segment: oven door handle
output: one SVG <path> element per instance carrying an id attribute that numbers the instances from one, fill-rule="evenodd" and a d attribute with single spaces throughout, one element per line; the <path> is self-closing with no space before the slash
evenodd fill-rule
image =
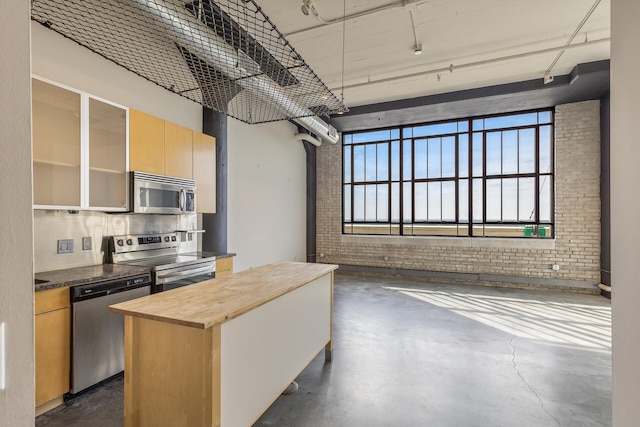
<path id="1" fill-rule="evenodd" d="M 156 283 L 167 283 L 187 277 L 196 276 L 201 274 L 210 273 L 214 273 L 216 269 L 212 266 L 208 266 L 195 269 L 191 269 L 184 271 L 176 272 L 163 275 L 159 273 L 156 278 Z"/>

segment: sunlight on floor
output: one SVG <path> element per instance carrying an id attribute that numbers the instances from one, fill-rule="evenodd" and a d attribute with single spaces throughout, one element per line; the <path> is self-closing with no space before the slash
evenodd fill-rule
<path id="1" fill-rule="evenodd" d="M 611 306 L 605 306 L 585 304 L 539 299 L 528 297 L 519 298 L 436 290 L 427 290 L 393 287 L 385 287 L 439 307 L 448 309 L 458 314 L 519 337 L 550 342 L 562 345 L 607 351 L 611 350 Z"/>

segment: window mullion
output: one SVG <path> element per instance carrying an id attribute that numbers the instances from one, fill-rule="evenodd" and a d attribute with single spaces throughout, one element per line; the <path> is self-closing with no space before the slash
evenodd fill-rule
<path id="1" fill-rule="evenodd" d="M 459 212 L 459 137 L 459 133 L 455 135 L 454 158 L 454 163 L 455 161 L 454 170 L 454 210 L 455 208 L 454 218 L 456 225 L 456 235 L 458 235 L 459 223 L 460 223 Z"/>
<path id="2" fill-rule="evenodd" d="M 399 235 L 404 235 L 404 136 L 403 132 L 404 128 L 400 128 L 399 153 Z"/>
<path id="3" fill-rule="evenodd" d="M 415 167 L 416 159 L 415 140 L 413 137 L 411 141 L 412 147 L 412 151 L 411 174 L 411 198 L 412 202 L 411 205 L 411 234 L 414 235 L 415 231 L 415 205 L 416 207 L 415 198 Z"/>
<path id="4" fill-rule="evenodd" d="M 468 144 L 468 160 L 467 164 L 468 176 L 468 205 L 467 214 L 468 220 L 467 233 L 467 237 L 472 237 L 473 235 L 473 166 L 473 134 L 472 121 L 470 118 L 468 121 L 468 131 L 467 136 Z"/>
<path id="5" fill-rule="evenodd" d="M 355 220 L 354 214 L 355 214 L 354 204 L 355 196 L 354 198 L 355 192 L 355 174 L 354 170 L 355 162 L 354 158 L 355 156 L 355 150 L 352 144 L 351 147 L 351 183 L 351 218 L 352 224 Z"/>
<path id="6" fill-rule="evenodd" d="M 387 220 L 389 224 L 389 234 L 391 234 L 392 228 L 393 219 L 392 208 L 392 179 L 393 175 L 392 166 L 392 139 L 390 139 L 387 146 L 387 155 L 388 161 L 387 168 L 388 172 L 387 195 L 387 213 L 388 217 Z"/>
<path id="7" fill-rule="evenodd" d="M 482 135 L 482 167 L 481 174 L 482 196 L 482 216 L 481 220 L 483 232 L 484 237 L 486 219 L 487 217 L 487 207 L 486 186 L 487 182 L 486 169 L 487 154 L 486 149 L 486 132 L 483 128 Z"/>
<path id="8" fill-rule="evenodd" d="M 535 213 L 534 218 L 536 225 L 537 234 L 539 233 L 540 217 L 540 151 L 539 130 L 539 126 L 537 126 L 534 131 L 535 138 L 534 147 L 535 152 L 534 171 L 535 172 L 534 185 L 535 186 L 534 191 L 535 198 L 534 203 Z"/>

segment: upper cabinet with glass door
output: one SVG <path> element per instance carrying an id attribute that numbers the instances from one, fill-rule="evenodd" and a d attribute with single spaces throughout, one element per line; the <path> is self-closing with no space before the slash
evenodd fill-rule
<path id="1" fill-rule="evenodd" d="M 94 208 L 107 208 L 111 210 L 127 210 L 127 138 L 128 134 L 127 125 L 127 110 L 114 104 L 109 103 L 89 97 L 89 207 Z"/>
<path id="2" fill-rule="evenodd" d="M 128 109 L 74 90 L 33 78 L 33 130 L 34 186 L 34 209 L 79 209 L 109 211 L 127 211 L 127 197 Z"/>
<path id="3" fill-rule="evenodd" d="M 81 201 L 81 94 L 33 78 L 32 85 L 33 147 L 33 160 L 34 206 L 43 205 L 73 208 L 80 208 Z"/>

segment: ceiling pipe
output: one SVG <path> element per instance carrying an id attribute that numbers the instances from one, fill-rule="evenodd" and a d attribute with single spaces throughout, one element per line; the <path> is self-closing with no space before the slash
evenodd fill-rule
<path id="1" fill-rule="evenodd" d="M 420 77 L 431 74 L 435 74 L 445 72 L 452 72 L 456 70 L 492 64 L 504 61 L 518 59 L 531 56 L 578 48 L 597 44 L 610 42 L 611 38 L 607 37 L 602 39 L 592 40 L 574 44 L 537 50 L 533 51 L 499 57 L 456 65 L 452 64 L 448 66 L 419 71 L 414 73 L 379 79 L 373 79 L 369 76 L 365 82 L 346 85 L 331 89 L 329 90 L 348 89 L 363 87 L 375 84 L 394 82 L 400 80 Z M 402 71 L 400 68 L 394 72 Z"/>
<path id="2" fill-rule="evenodd" d="M 398 1 L 386 5 L 380 6 L 367 10 L 330 20 L 322 18 L 317 11 L 314 5 L 308 2 L 310 7 L 308 9 L 322 24 L 299 30 L 286 34 L 286 36 L 291 36 L 314 30 L 329 25 L 339 23 L 353 19 L 397 8 L 404 8 L 410 5 L 417 6 L 425 3 L 429 0 L 420 1 L 412 0 L 404 0 Z"/>
<path id="3" fill-rule="evenodd" d="M 587 21 L 591 16 L 599 4 L 600 4 L 601 0 L 596 0 L 595 2 L 582 20 L 574 32 L 565 44 L 565 46 L 569 46 L 580 31 Z M 553 76 L 552 78 L 551 72 L 563 54 L 565 50 L 561 50 L 554 59 L 551 64 L 545 72 L 544 77 L 545 84 L 549 80 L 553 81 Z"/>
<path id="4" fill-rule="evenodd" d="M 334 144 L 340 139 L 337 130 L 319 118 L 309 109 L 300 105 L 289 97 L 277 84 L 264 75 L 255 75 L 254 70 L 247 70 L 245 66 L 251 66 L 251 60 L 240 56 L 238 52 L 221 38 L 185 9 L 181 10 L 174 5 L 168 5 L 164 0 L 132 0 L 137 7 L 152 16 L 158 24 L 164 28 L 167 34 L 173 41 L 190 49 L 202 59 L 206 60 L 233 80 L 244 89 L 279 108 L 283 114 L 289 117 L 297 117 L 293 120 L 327 142 Z"/>

